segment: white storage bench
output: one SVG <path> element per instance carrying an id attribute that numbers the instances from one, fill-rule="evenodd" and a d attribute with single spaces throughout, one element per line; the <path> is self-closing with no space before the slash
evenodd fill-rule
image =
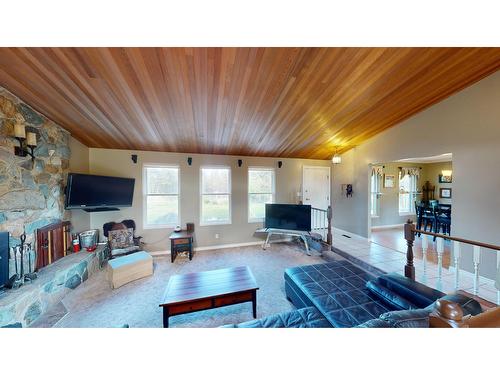
<path id="1" fill-rule="evenodd" d="M 118 288 L 125 284 L 153 274 L 153 259 L 151 255 L 144 251 L 138 252 L 123 256 L 113 259 L 108 262 L 108 279 L 113 289 Z"/>

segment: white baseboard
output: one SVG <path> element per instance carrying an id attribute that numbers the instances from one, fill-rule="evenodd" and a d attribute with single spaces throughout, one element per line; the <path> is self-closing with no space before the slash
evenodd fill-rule
<path id="1" fill-rule="evenodd" d="M 259 245 L 263 245 L 266 239 L 259 241 L 248 242 L 242 243 L 235 243 L 216 245 L 206 246 L 194 247 L 193 250 L 196 251 L 205 251 L 222 249 L 238 247 L 242 247 Z M 159 256 L 170 255 L 170 250 L 162 250 L 160 251 L 153 251 L 148 253 L 153 256 Z M 268 241 L 271 243 L 290 241 L 290 238 L 284 238 Z"/>
<path id="2" fill-rule="evenodd" d="M 371 229 L 373 231 L 388 229 L 404 228 L 404 223 L 401 223 L 399 224 L 384 225 L 378 226 L 372 226 Z"/>
<path id="3" fill-rule="evenodd" d="M 236 247 L 252 246 L 257 245 L 262 245 L 264 242 L 264 240 L 260 241 L 258 241 L 241 243 L 237 243 L 218 245 L 204 246 L 196 247 L 195 246 L 194 251 L 201 251 L 212 250 L 229 248 Z"/>

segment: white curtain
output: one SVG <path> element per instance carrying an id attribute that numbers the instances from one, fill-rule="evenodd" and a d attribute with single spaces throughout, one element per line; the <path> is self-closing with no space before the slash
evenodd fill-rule
<path id="1" fill-rule="evenodd" d="M 381 165 L 379 166 L 372 166 L 372 175 L 384 176 L 383 175 L 383 166 Z"/>
<path id="2" fill-rule="evenodd" d="M 400 173 L 401 171 L 401 176 L 399 177 L 403 178 L 406 175 L 415 176 L 418 178 L 420 175 L 420 169 L 417 167 L 399 167 Z"/>

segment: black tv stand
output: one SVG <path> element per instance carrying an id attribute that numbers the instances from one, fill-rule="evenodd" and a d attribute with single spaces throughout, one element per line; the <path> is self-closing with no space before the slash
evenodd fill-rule
<path id="1" fill-rule="evenodd" d="M 121 209 L 114 207 L 99 207 L 97 208 L 91 208 L 85 209 L 83 210 L 90 213 L 94 212 L 98 212 L 113 211 L 118 211 Z"/>
<path id="2" fill-rule="evenodd" d="M 256 231 L 257 232 L 262 232 L 267 233 L 267 236 L 262 248 L 264 251 L 269 246 L 269 242 L 272 235 L 275 234 L 286 235 L 290 236 L 299 237 L 303 240 L 307 256 L 311 256 L 307 240 L 307 236 L 310 236 L 310 232 L 306 231 L 290 230 L 286 229 L 270 228 L 264 228 Z"/>

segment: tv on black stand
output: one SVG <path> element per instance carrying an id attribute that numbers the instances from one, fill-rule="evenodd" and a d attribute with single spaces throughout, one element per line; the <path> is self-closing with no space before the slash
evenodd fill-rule
<path id="1" fill-rule="evenodd" d="M 265 211 L 265 232 L 267 233 L 267 237 L 263 247 L 264 250 L 268 246 L 270 238 L 273 234 L 282 234 L 299 237 L 303 240 L 307 255 L 311 255 L 309 249 L 308 241 L 307 237 L 310 236 L 311 226 L 311 206 L 309 205 L 281 204 L 266 204 Z"/>

